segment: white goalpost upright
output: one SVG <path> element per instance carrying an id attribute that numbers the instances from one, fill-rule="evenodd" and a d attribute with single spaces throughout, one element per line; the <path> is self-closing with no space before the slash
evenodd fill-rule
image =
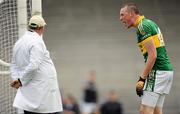
<path id="1" fill-rule="evenodd" d="M 38 13 L 42 14 L 42 1 L 40 0 L 32 0 L 32 14 L 36 12 L 40 12 Z"/>
<path id="2" fill-rule="evenodd" d="M 18 0 L 18 19 L 19 33 L 19 37 L 21 37 L 27 29 L 27 27 L 28 19 L 31 17 L 28 17 L 27 6 L 27 1 L 25 0 Z M 29 3 L 30 7 L 29 11 L 30 9 L 31 11 L 31 15 L 32 15 L 37 12 L 40 14 L 42 14 L 42 1 L 40 0 L 31 0 L 31 3 Z"/>
<path id="3" fill-rule="evenodd" d="M 27 19 L 27 15 L 28 17 L 27 12 L 27 1 L 25 0 L 18 0 L 18 33 L 19 35 L 17 36 L 21 37 L 25 32 L 27 27 L 27 22 L 28 24 Z"/>

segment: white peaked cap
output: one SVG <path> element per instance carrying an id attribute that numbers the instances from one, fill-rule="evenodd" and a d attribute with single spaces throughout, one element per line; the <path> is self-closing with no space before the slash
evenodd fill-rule
<path id="1" fill-rule="evenodd" d="M 29 22 L 29 26 L 36 27 L 34 28 L 39 27 L 43 27 L 47 24 L 46 23 L 42 16 L 40 15 L 34 15 L 30 18 Z"/>

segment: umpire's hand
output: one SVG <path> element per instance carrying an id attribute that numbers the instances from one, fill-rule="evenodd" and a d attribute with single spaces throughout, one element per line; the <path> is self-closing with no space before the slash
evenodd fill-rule
<path id="1" fill-rule="evenodd" d="M 143 94 L 143 89 L 145 82 L 146 79 L 145 79 L 141 77 L 140 77 L 136 84 L 136 93 L 140 98 Z"/>
<path id="2" fill-rule="evenodd" d="M 22 85 L 19 79 L 17 80 L 13 80 L 10 85 L 11 85 L 11 87 L 18 89 L 21 85 L 22 87 Z"/>

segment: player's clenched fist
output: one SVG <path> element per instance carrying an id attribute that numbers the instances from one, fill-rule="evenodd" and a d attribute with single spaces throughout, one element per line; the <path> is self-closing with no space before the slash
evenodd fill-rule
<path id="1" fill-rule="evenodd" d="M 146 79 L 145 79 L 141 77 L 140 77 L 137 83 L 136 84 L 136 93 L 140 98 L 143 94 L 143 89 L 145 82 Z"/>

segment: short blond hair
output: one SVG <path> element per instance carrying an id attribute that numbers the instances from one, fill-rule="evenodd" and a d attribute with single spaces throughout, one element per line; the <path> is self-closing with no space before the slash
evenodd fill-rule
<path id="1" fill-rule="evenodd" d="M 132 11 L 136 14 L 140 14 L 139 10 L 136 4 L 134 3 L 128 3 L 124 4 L 122 8 L 127 7 L 128 10 L 131 11 Z"/>

